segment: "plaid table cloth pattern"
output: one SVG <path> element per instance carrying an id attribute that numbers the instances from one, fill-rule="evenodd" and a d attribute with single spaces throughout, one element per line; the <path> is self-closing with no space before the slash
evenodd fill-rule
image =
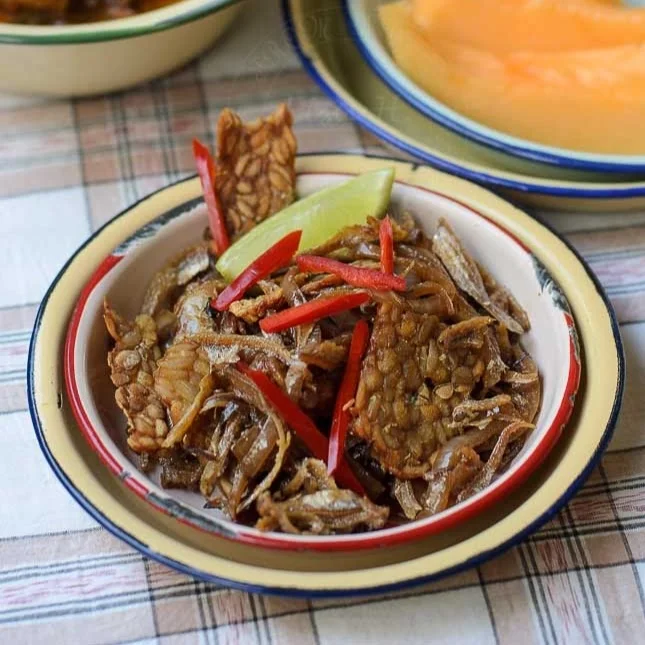
<path id="1" fill-rule="evenodd" d="M 283 34 L 277 1 L 255 0 L 216 48 L 199 61 L 169 77 L 120 94 L 96 99 L 48 102 L 0 96 L 0 510 L 0 643 L 35 643 L 256 644 L 393 643 L 400 637 L 407 643 L 635 643 L 645 631 L 645 233 L 645 213 L 585 215 L 547 214 L 542 215 L 571 241 L 595 270 L 616 307 L 627 354 L 628 379 L 623 411 L 611 447 L 582 490 L 559 515 L 524 543 L 485 565 L 427 586 L 392 595 L 351 600 L 313 601 L 260 597 L 199 582 L 146 559 L 102 529 L 74 503 L 48 468 L 39 451 L 26 407 L 25 381 L 28 340 L 40 298 L 64 261 L 93 230 L 138 198 L 194 171 L 189 143 L 194 135 L 214 144 L 214 123 L 219 110 L 227 105 L 249 118 L 269 112 L 278 101 L 287 100 L 295 114 L 300 151 L 340 150 L 393 154 L 350 122 L 318 89 L 301 69 Z"/>

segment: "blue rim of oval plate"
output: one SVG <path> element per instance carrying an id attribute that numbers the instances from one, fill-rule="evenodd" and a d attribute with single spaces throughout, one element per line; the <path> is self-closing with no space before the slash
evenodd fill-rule
<path id="1" fill-rule="evenodd" d="M 382 140 L 433 167 L 456 176 L 490 187 L 508 189 L 529 194 L 536 194 L 577 199 L 623 199 L 645 197 L 645 183 L 636 187 L 630 186 L 623 188 L 573 188 L 566 186 L 548 186 L 511 180 L 481 172 L 468 169 L 429 153 L 422 149 L 408 143 L 395 136 L 358 112 L 321 77 L 311 60 L 303 50 L 295 30 L 290 6 L 291 0 L 281 0 L 284 26 L 290 42 L 304 68 L 321 89 L 337 106 L 359 125 Z"/>
<path id="2" fill-rule="evenodd" d="M 479 126 L 475 121 L 456 112 L 428 94 L 429 100 L 438 105 L 434 107 L 414 94 L 392 74 L 374 54 L 370 46 L 361 35 L 361 31 L 356 22 L 354 13 L 350 7 L 351 0 L 341 0 L 341 6 L 347 28 L 352 40 L 373 72 L 396 94 L 418 112 L 463 137 L 512 156 L 539 162 L 561 168 L 612 173 L 634 173 L 645 172 L 645 155 L 633 155 L 634 161 L 626 161 L 622 158 L 630 155 L 605 155 L 572 151 L 568 155 L 566 150 L 527 141 L 483 125 Z M 422 89 L 418 88 L 420 94 L 426 94 Z M 469 121 L 474 126 L 468 126 Z"/>
<path id="3" fill-rule="evenodd" d="M 612 437 L 619 414 L 624 392 L 625 370 L 624 350 L 615 313 L 608 298 L 594 273 L 572 245 L 543 221 L 539 220 L 542 225 L 561 240 L 571 251 L 589 276 L 606 308 L 611 322 L 612 333 L 616 346 L 618 369 L 618 379 L 613 405 L 604 431 L 596 449 L 586 466 L 550 509 L 510 539 L 494 548 L 480 553 L 476 556 L 443 571 L 387 585 L 382 585 L 367 589 L 330 589 L 313 591 L 294 588 L 284 588 L 243 583 L 216 576 L 184 564 L 156 552 L 96 508 L 70 480 L 49 449 L 36 404 L 34 388 L 35 354 L 36 342 L 48 301 L 59 281 L 77 255 L 107 227 L 144 201 L 174 185 L 184 182 L 184 178 L 149 194 L 120 212 L 92 234 L 75 252 L 63 266 L 48 289 L 39 307 L 30 342 L 27 369 L 27 385 L 28 407 L 39 446 L 54 474 L 72 497 L 87 513 L 112 534 L 151 559 L 200 580 L 252 593 L 262 593 L 297 598 L 327 598 L 356 597 L 397 591 L 430 582 L 475 567 L 516 545 L 550 519 L 568 502 L 582 485 L 598 462 Z M 379 154 L 378 159 L 387 159 Z"/>

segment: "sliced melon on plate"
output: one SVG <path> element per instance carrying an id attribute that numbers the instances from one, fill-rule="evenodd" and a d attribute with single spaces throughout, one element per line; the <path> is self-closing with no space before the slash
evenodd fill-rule
<path id="1" fill-rule="evenodd" d="M 462 44 L 498 53 L 506 53 L 520 50 L 543 51 L 557 51 L 606 47 L 645 43 L 645 8 L 635 8 L 598 0 L 411 0 L 407 3 L 414 23 L 432 39 L 438 38 L 454 44 Z"/>
<path id="2" fill-rule="evenodd" d="M 506 133 L 544 144 L 598 153 L 645 154 L 645 129 L 642 124 L 645 111 L 645 45 L 631 45 L 613 48 L 555 53 L 523 52 L 501 56 L 481 50 L 439 41 L 429 41 L 410 19 L 405 2 L 381 6 L 380 15 L 395 61 L 409 77 L 434 98 L 473 120 Z"/>

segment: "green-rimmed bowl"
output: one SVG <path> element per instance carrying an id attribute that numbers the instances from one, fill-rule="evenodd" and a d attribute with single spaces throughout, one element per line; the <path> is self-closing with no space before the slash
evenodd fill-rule
<path id="1" fill-rule="evenodd" d="M 0 24 L 0 91 L 18 94 L 31 94 L 55 97 L 96 95 L 123 89 L 164 74 L 184 64 L 204 51 L 216 41 L 229 25 L 244 3 L 239 0 L 182 0 L 167 7 L 127 18 L 80 25 L 60 26 L 36 26 Z"/>

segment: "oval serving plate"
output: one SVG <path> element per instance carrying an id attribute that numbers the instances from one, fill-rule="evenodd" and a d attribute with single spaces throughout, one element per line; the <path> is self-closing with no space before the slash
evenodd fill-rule
<path id="1" fill-rule="evenodd" d="M 586 152 L 545 145 L 508 134 L 482 124 L 459 113 L 429 94 L 408 77 L 396 64 L 385 42 L 378 18 L 378 6 L 392 0 L 357 0 L 342 0 L 342 6 L 351 35 L 369 66 L 389 88 L 420 113 L 466 138 L 511 155 L 563 168 L 619 173 L 642 173 L 645 169 L 645 155 L 615 155 Z"/>
<path id="2" fill-rule="evenodd" d="M 383 591 L 426 580 L 475 564 L 515 542 L 552 515 L 579 488 L 610 438 L 621 401 L 624 369 L 621 344 L 613 314 L 591 273 L 564 242 L 538 222 L 483 189 L 429 169 L 398 162 L 349 156 L 312 156 L 298 159 L 298 173 L 355 173 L 394 164 L 399 181 L 458 197 L 459 201 L 498 224 L 531 249 L 567 295 L 578 327 L 586 372 L 573 416 L 562 439 L 540 469 L 521 487 L 499 501 L 492 509 L 453 529 L 404 545 L 348 554 L 275 551 L 243 545 L 194 529 L 153 510 L 101 465 L 70 416 L 69 403 L 63 393 L 63 343 L 69 319 L 81 291 L 103 257 L 147 223 L 191 201 L 198 193 L 197 183 L 191 179 L 152 195 L 105 225 L 73 257 L 55 281 L 41 306 L 31 345 L 28 375 L 30 408 L 40 443 L 47 459 L 72 495 L 98 520 L 123 539 L 155 559 L 202 578 L 251 590 L 298 595 L 337 595 Z"/>
<path id="3" fill-rule="evenodd" d="M 65 352 L 65 373 L 68 396 L 78 425 L 106 465 L 137 494 L 161 510 L 188 523 L 247 544 L 286 549 L 343 550 L 390 546 L 436 533 L 483 512 L 523 482 L 551 451 L 571 413 L 581 373 L 577 334 L 566 298 L 540 261 L 499 222 L 494 223 L 473 208 L 459 203 L 454 194 L 447 195 L 421 187 L 395 182 L 392 198 L 393 209 L 413 213 L 420 227 L 431 236 L 440 217 L 445 217 L 475 258 L 516 295 L 528 314 L 533 328 L 522 338 L 525 346 L 536 362 L 542 378 L 542 402 L 535 430 L 529 435 L 523 448 L 507 470 L 483 491 L 463 502 L 426 519 L 376 531 L 336 536 L 304 536 L 267 532 L 232 522 L 216 509 L 205 509 L 201 494 L 179 490 L 163 490 L 157 477 L 151 478 L 136 469 L 137 458 L 125 445 L 124 417 L 115 402 L 106 361 L 107 334 L 103 320 L 103 303 L 106 298 L 116 310 L 130 319 L 137 315 L 146 289 L 154 274 L 183 249 L 198 242 L 208 224 L 205 208 L 194 205 L 202 193 L 198 179 L 186 185 L 192 198 L 172 211 L 163 213 L 134 233 L 100 263 L 83 290 L 70 323 Z M 298 194 L 304 197 L 330 185 L 346 181 L 350 176 L 334 173 L 298 174 Z"/>
<path id="4" fill-rule="evenodd" d="M 589 212 L 634 210 L 645 206 L 645 181 L 617 181 L 613 175 L 560 169 L 503 154 L 463 138 L 421 115 L 386 86 L 371 70 L 352 41 L 344 22 L 340 0 L 282 0 L 284 20 L 291 42 L 304 67 L 328 96 L 357 123 L 387 144 L 439 169 L 489 187 L 517 201 L 539 208 Z"/>

